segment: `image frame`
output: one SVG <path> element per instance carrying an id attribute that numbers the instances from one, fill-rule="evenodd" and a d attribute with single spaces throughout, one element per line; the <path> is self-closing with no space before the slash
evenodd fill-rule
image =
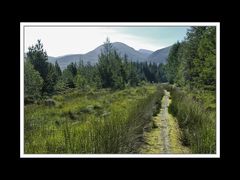
<path id="1" fill-rule="evenodd" d="M 83 22 L 73 22 L 75 23 L 64 22 L 20 22 L 20 158 L 220 158 L 220 22 L 170 22 L 166 23 L 158 22 L 123 22 L 119 23 L 107 22 Z M 165 26 L 169 27 L 184 26 L 216 26 L 216 154 L 25 154 L 24 151 L 24 70 L 25 34 L 25 28 L 30 27 L 57 27 L 63 26 L 74 27 L 92 27 L 90 26 L 99 27 L 105 26 L 108 27 L 124 27 L 128 26 L 133 27 L 161 27 Z"/>

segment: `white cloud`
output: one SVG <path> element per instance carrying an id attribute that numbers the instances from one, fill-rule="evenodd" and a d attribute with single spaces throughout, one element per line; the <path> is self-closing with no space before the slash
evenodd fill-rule
<path id="1" fill-rule="evenodd" d="M 132 47 L 137 50 L 143 48 L 143 49 L 156 50 L 165 46 L 163 45 L 160 47 L 156 45 L 151 40 L 143 39 L 145 38 L 122 33 L 117 28 L 101 27 L 25 27 L 25 51 L 27 51 L 27 48 L 37 42 L 37 39 L 41 39 L 41 40 L 49 56 L 59 56 L 69 54 L 73 54 L 86 53 L 94 49 L 105 41 L 106 37 L 110 38 L 111 42 L 122 42 Z"/>

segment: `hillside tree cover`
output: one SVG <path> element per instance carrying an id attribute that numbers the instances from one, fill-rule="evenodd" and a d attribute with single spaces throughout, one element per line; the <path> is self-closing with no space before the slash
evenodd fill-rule
<path id="1" fill-rule="evenodd" d="M 166 68 L 166 73 L 168 81 L 173 84 L 174 83 L 180 86 L 185 86 L 191 89 L 198 89 L 209 90 L 214 91 L 216 84 L 216 73 L 215 75 L 216 69 L 216 27 L 191 27 L 188 31 L 185 39 L 183 42 L 174 44 L 172 48 L 168 57 Z"/>
<path id="2" fill-rule="evenodd" d="M 113 47 L 108 37 L 104 44 L 104 48 L 100 55 L 97 64 L 93 65 L 89 63 L 85 64 L 81 60 L 77 63 L 71 63 L 62 71 L 56 61 L 54 64 L 49 63 L 47 59 L 47 52 L 43 49 L 43 45 L 39 39 L 35 46 L 29 47 L 26 60 L 33 65 L 34 69 L 39 73 L 43 81 L 41 90 L 41 94 L 49 95 L 53 94 L 57 91 L 61 91 L 70 88 L 78 88 L 84 90 L 91 88 L 100 88 L 123 89 L 128 86 L 135 86 L 140 85 L 140 82 L 144 81 L 153 83 L 168 82 L 189 88 L 190 89 L 201 89 L 214 91 L 216 83 L 215 81 L 216 49 L 216 32 L 215 27 L 191 27 L 188 31 L 184 41 L 178 42 L 172 46 L 167 61 L 167 65 L 144 62 L 132 62 L 127 56 L 121 57 Z"/>
<path id="3" fill-rule="evenodd" d="M 216 27 L 191 27 L 188 31 L 184 41 L 173 45 L 167 60 L 166 71 L 167 80 L 172 84 L 176 85 L 169 89 L 172 99 L 169 110 L 177 119 L 182 132 L 182 141 L 185 145 L 189 146 L 194 153 L 216 153 Z"/>
<path id="4" fill-rule="evenodd" d="M 89 63 L 84 64 L 82 59 L 77 63 L 70 63 L 67 68 L 62 71 L 57 61 L 53 64 L 48 62 L 47 52 L 43 49 L 43 45 L 39 39 L 34 46 L 30 47 L 26 57 L 26 62 L 30 63 L 33 67 L 36 72 L 38 72 L 43 82 L 39 84 L 40 88 L 41 96 L 47 95 L 48 96 L 61 91 L 71 88 L 77 88 L 83 90 L 87 90 L 91 88 L 99 89 L 100 88 L 123 89 L 128 86 L 137 86 L 141 81 L 145 81 L 153 83 L 162 82 L 166 82 L 165 67 L 162 63 L 158 65 L 154 63 L 141 62 L 132 62 L 127 56 L 121 57 L 113 47 L 108 37 L 104 44 L 104 48 L 99 57 L 99 60 L 97 64 L 93 65 Z M 25 85 L 27 89 L 30 84 L 27 83 Z M 28 68 L 25 73 L 26 73 L 30 70 Z M 33 97 L 35 97 L 33 92 Z"/>

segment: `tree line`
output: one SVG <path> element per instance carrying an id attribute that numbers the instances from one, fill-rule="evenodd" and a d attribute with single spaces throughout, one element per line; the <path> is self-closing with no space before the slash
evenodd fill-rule
<path id="1" fill-rule="evenodd" d="M 138 86 L 145 82 L 157 83 L 160 82 L 166 82 L 165 67 L 163 64 L 159 64 L 143 62 L 132 62 L 125 54 L 122 58 L 113 47 L 109 39 L 107 37 L 103 50 L 99 56 L 98 63 L 93 65 L 89 63 L 84 64 L 83 60 L 79 60 L 79 62 L 72 63 L 67 66 L 67 68 L 62 71 L 57 61 L 53 64 L 48 62 L 47 52 L 43 49 L 43 45 L 40 40 L 33 46 L 29 47 L 29 48 L 24 61 L 24 90 L 25 100 L 32 102 L 37 99 L 53 95 L 54 93 L 63 91 L 67 89 L 76 88 L 83 90 L 106 88 L 117 89 L 123 89 L 130 86 Z"/>
<path id="2" fill-rule="evenodd" d="M 215 91 L 216 85 L 216 28 L 212 26 L 207 27 L 200 26 L 202 27 L 192 27 L 188 29 L 187 34 L 184 41 L 175 43 L 172 47 L 170 51 L 165 69 L 166 74 L 168 82 L 175 84 L 181 87 L 186 87 L 191 90 L 200 90 Z"/>

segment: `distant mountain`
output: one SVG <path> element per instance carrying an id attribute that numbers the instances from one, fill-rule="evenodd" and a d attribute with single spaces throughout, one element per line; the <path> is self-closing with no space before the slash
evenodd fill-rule
<path id="1" fill-rule="evenodd" d="M 153 62 L 159 64 L 161 63 L 166 64 L 168 55 L 170 50 L 172 46 L 169 46 L 158 50 L 154 52 L 149 56 L 148 56 L 147 60 L 148 58 L 148 62 Z"/>
<path id="2" fill-rule="evenodd" d="M 116 50 L 118 54 L 122 57 L 126 54 L 128 58 L 129 59 L 133 61 L 143 61 L 145 60 L 145 56 L 141 53 L 137 51 L 133 48 L 123 43 L 119 42 L 114 42 L 113 44 L 112 42 L 112 47 Z M 96 63 L 98 61 L 98 57 L 101 53 L 101 50 L 102 52 L 104 48 L 103 44 L 95 49 L 83 55 L 82 56 L 83 61 L 87 62 Z"/>
<path id="3" fill-rule="evenodd" d="M 74 54 L 72 55 L 68 55 L 57 57 L 51 57 L 49 58 L 48 56 L 48 61 L 52 63 L 56 63 L 54 62 L 57 61 L 61 69 L 65 69 L 67 66 L 68 65 L 73 62 L 78 62 L 83 55 L 79 54 Z"/>
<path id="4" fill-rule="evenodd" d="M 136 61 L 134 62 L 140 61 L 138 62 L 145 61 L 145 57 L 144 54 L 143 54 L 131 47 L 123 43 L 119 42 L 115 42 L 114 44 L 113 42 L 113 48 L 115 48 L 118 53 L 123 57 L 126 54 L 129 60 Z"/>
<path id="5" fill-rule="evenodd" d="M 154 52 L 155 51 L 152 51 L 144 49 L 139 49 L 138 51 L 143 54 L 146 58 Z"/>
<path id="6" fill-rule="evenodd" d="M 160 56 L 160 61 L 165 61 L 164 57 L 168 55 L 166 51 L 157 50 L 161 52 L 160 53 L 156 51 L 154 52 L 149 50 L 143 49 L 141 49 L 138 51 L 131 47 L 123 43 L 119 42 L 116 42 L 112 43 L 113 48 L 117 51 L 120 56 L 122 57 L 126 54 L 129 60 L 137 62 L 150 61 L 158 62 L 157 60 Z M 85 63 L 89 62 L 93 64 L 97 63 L 98 59 L 98 57 L 103 49 L 104 49 L 104 45 L 101 45 L 99 46 L 93 50 L 85 54 L 79 54 L 67 55 L 59 57 L 53 57 L 49 56 L 49 62 L 54 63 L 55 63 L 56 60 L 61 68 L 62 69 L 66 69 L 67 65 L 73 62 L 77 62 L 81 59 Z M 151 55 L 155 54 L 154 55 L 154 56 Z"/>

